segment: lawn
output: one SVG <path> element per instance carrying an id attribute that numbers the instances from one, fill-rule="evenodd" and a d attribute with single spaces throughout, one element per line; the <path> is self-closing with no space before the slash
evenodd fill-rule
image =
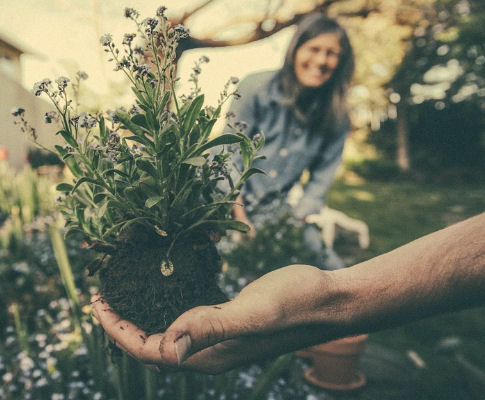
<path id="1" fill-rule="evenodd" d="M 370 249 L 363 251 L 354 251 L 354 258 L 359 261 L 384 253 L 419 237 L 471 216 L 485 211 L 485 183 L 465 184 L 442 184 L 419 183 L 409 180 L 389 182 L 366 182 L 350 183 L 349 180 L 339 179 L 333 186 L 328 199 L 329 206 L 342 211 L 351 216 L 365 221 L 369 226 L 371 241 Z M 485 308 L 477 308 L 426 319 L 398 328 L 376 333 L 370 335 L 370 342 L 382 345 L 404 354 L 411 350 L 417 352 L 427 365 L 420 371 L 416 385 L 416 399 L 473 399 L 476 392 L 473 380 L 469 374 L 463 374 L 462 368 L 458 366 L 451 355 L 441 353 L 437 351 L 438 341 L 448 337 L 459 337 L 462 342 L 460 349 L 466 358 L 477 366 L 485 370 Z M 348 245 L 337 242 L 336 249 L 344 253 L 348 250 Z"/>

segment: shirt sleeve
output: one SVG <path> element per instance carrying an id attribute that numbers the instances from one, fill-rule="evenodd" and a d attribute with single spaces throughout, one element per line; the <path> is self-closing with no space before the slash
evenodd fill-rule
<path id="1" fill-rule="evenodd" d="M 240 95 L 240 98 L 233 98 L 228 112 L 234 114 L 234 118 L 232 119 L 231 124 L 240 123 L 244 124 L 245 128 L 241 131 L 251 138 L 254 135 L 257 125 L 258 112 L 256 91 L 255 79 L 252 77 L 248 77 L 240 82 L 237 90 Z"/>
<path id="2" fill-rule="evenodd" d="M 304 189 L 304 193 L 300 201 L 294 211 L 296 217 L 303 218 L 311 214 L 318 213 L 325 203 L 325 198 L 328 191 L 334 180 L 338 168 L 341 163 L 345 141 L 348 135 L 348 127 L 343 133 L 342 133 L 324 149 L 322 156 L 319 161 L 313 164 L 310 169 L 310 179 Z"/>

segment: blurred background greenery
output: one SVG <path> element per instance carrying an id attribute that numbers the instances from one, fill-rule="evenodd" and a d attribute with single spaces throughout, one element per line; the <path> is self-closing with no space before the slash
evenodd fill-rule
<path id="1" fill-rule="evenodd" d="M 328 196 L 328 205 L 364 222 L 370 227 L 370 248 L 360 249 L 352 233 L 339 230 L 334 249 L 349 265 L 376 256 L 430 232 L 484 211 L 485 193 L 485 83 L 485 5 L 479 0 L 415 0 L 259 1 L 235 2 L 221 1 L 188 1 L 171 9 L 173 21 L 187 24 L 195 39 L 188 42 L 179 62 L 182 92 L 186 73 L 199 54 L 208 54 L 212 60 L 202 80 L 203 91 L 217 91 L 231 74 L 240 76 L 261 68 L 278 68 L 294 23 L 307 13 L 319 9 L 338 18 L 349 31 L 356 52 L 357 70 L 351 94 L 354 131 L 346 147 L 344 164 Z M 197 374 L 149 373 L 124 356 L 115 365 L 105 356 L 106 341 L 90 315 L 89 296 L 97 287 L 96 277 L 87 277 L 85 268 L 95 256 L 82 246 L 79 236 L 63 241 L 55 211 L 55 184 L 63 175 L 62 165 L 54 165 L 47 155 L 28 148 L 10 147 L 8 140 L 18 141 L 19 134 L 7 116 L 1 121 L 0 157 L 11 161 L 16 151 L 22 151 L 20 166 L 0 163 L 0 398 L 11 399 L 195 399 L 250 398 L 299 399 L 332 397 L 294 378 L 301 365 L 291 356 L 217 377 L 203 377 Z M 412 399 L 479 399 L 466 373 L 451 355 L 437 352 L 437 345 L 443 338 L 460 337 L 462 353 L 477 367 L 485 370 L 484 311 L 483 307 L 433 318 L 371 335 L 370 342 L 389 348 L 406 358 L 412 349 L 427 365 L 417 369 L 412 389 Z M 261 241 L 245 242 L 242 252 L 225 255 L 228 269 L 221 282 L 231 294 L 266 269 L 306 260 L 297 224 L 284 218 L 269 225 L 263 236 L 276 238 L 273 254 L 261 250 Z M 20 0 L 6 7 L 1 26 L 9 28 L 8 18 L 15 22 L 18 5 L 44 15 L 50 13 L 61 28 L 66 21 L 84 26 L 87 49 L 98 49 L 97 37 L 102 28 L 126 27 L 111 15 L 122 14 L 118 2 L 67 2 L 62 0 L 37 3 Z M 89 64 L 100 55 L 88 56 L 69 40 L 78 51 L 71 60 L 50 64 L 58 56 L 34 62 L 48 64 L 46 69 L 63 75 L 85 67 L 75 57 L 88 61 L 88 73 L 93 76 L 94 85 L 81 88 L 81 104 L 89 111 L 126 104 L 127 83 L 105 72 L 96 79 L 96 64 Z M 43 78 L 29 69 L 23 77 L 12 74 L 12 59 L 1 54 L 0 79 L 17 80 L 19 85 Z M 53 37 L 34 38 L 40 25 L 20 24 L 29 35 L 13 29 L 8 33 L 16 39 L 38 49 Z M 4 91 L 0 96 L 0 111 L 6 116 L 17 97 Z M 242 255 L 268 260 L 265 265 L 244 261 L 254 268 L 241 270 Z M 152 13 L 158 4 L 137 2 Z M 281 53 L 280 58 L 260 56 Z M 28 21 L 29 12 L 20 15 Z"/>

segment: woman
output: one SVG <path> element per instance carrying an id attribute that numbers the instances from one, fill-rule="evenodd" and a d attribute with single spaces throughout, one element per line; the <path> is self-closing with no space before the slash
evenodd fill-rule
<path id="1" fill-rule="evenodd" d="M 301 22 L 290 44 L 281 70 L 253 74 L 242 81 L 239 87 L 241 98 L 233 101 L 230 111 L 250 138 L 261 132 L 265 134 L 265 145 L 262 152 L 266 159 L 254 165 L 266 171 L 267 175 L 254 175 L 245 185 L 238 200 L 246 207 L 237 206 L 233 209 L 235 218 L 252 226 L 251 220 L 267 213 L 273 203 L 287 200 L 288 192 L 299 180 L 303 171 L 307 169 L 310 173 L 310 178 L 304 189 L 303 196 L 293 210 L 295 216 L 303 220 L 308 215 L 319 212 L 325 202 L 325 196 L 333 181 L 337 168 L 340 163 L 344 145 L 350 126 L 346 105 L 346 93 L 354 68 L 353 52 L 346 32 L 336 21 L 320 14 L 311 14 Z M 322 247 L 320 234 L 316 227 L 308 225 L 305 229 L 305 240 L 314 251 L 321 254 Z M 323 258 L 315 263 L 323 264 Z"/>

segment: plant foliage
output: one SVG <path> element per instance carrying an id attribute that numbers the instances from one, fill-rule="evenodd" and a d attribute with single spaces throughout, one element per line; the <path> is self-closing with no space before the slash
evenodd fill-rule
<path id="1" fill-rule="evenodd" d="M 68 78 L 60 77 L 54 83 L 46 79 L 34 85 L 34 95 L 47 94 L 57 111 L 46 114 L 46 122 L 60 121 L 61 128 L 57 132 L 65 141 L 65 146 L 55 146 L 55 152 L 65 163 L 74 178 L 57 186 L 57 190 L 63 193 L 60 203 L 60 210 L 65 218 L 69 231 L 82 231 L 92 243 L 104 246 L 115 246 L 123 237 L 122 233 L 128 227 L 135 224 L 154 230 L 168 241 L 167 259 L 175 241 L 187 232 L 199 230 L 220 235 L 230 228 L 246 232 L 247 226 L 230 218 L 230 211 L 242 185 L 251 175 L 262 171 L 251 167 L 257 152 L 263 145 L 265 139 L 251 140 L 240 132 L 222 134 L 216 137 L 211 136 L 212 128 L 220 116 L 223 103 L 231 96 L 239 96 L 229 88 L 238 81 L 232 77 L 224 88 L 217 107 L 204 106 L 204 97 L 197 84 L 201 64 L 209 60 L 203 56 L 195 65 L 191 79 L 194 85 L 191 94 L 178 97 L 175 92 L 176 74 L 176 49 L 180 40 L 188 36 L 188 31 L 182 25 L 172 26 L 165 15 L 165 7 L 160 7 L 155 18 L 147 18 L 141 21 L 136 10 L 127 7 L 124 15 L 136 25 L 137 33 L 125 34 L 121 49 L 114 44 L 110 34 L 103 35 L 101 43 L 117 70 L 123 71 L 131 83 L 131 88 L 135 96 L 135 104 L 128 110 L 95 114 L 77 113 L 76 105 L 68 98 L 67 89 L 70 85 L 75 91 L 87 74 L 80 72 L 72 84 Z M 244 162 L 243 169 L 237 169 L 236 177 L 228 172 L 231 156 L 236 150 L 240 151 Z M 17 118 L 17 123 L 36 141 L 35 131 L 26 124 L 23 108 L 12 111 Z M 134 44 L 137 36 L 142 46 Z"/>

